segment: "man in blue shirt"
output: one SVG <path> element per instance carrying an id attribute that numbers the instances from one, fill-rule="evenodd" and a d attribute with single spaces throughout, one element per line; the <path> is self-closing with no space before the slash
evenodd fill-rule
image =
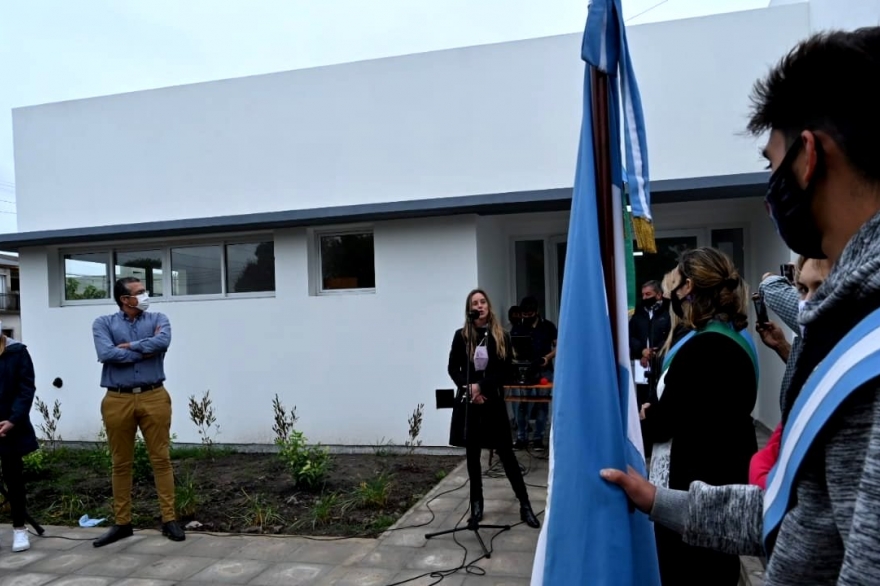
<path id="1" fill-rule="evenodd" d="M 132 471 L 136 432 L 140 428 L 151 462 L 161 511 L 163 534 L 173 541 L 184 541 L 185 533 L 176 521 L 174 501 L 175 488 L 170 455 L 171 398 L 164 386 L 164 357 L 171 341 L 171 327 L 168 318 L 162 313 L 148 312 L 149 294 L 139 279 L 128 277 L 116 281 L 113 295 L 121 311 L 97 318 L 93 325 L 93 334 L 98 360 L 103 364 L 101 384 L 107 391 L 101 405 L 112 461 L 112 480 L 115 524 L 92 544 L 97 548 L 133 535 L 131 513 Z"/>

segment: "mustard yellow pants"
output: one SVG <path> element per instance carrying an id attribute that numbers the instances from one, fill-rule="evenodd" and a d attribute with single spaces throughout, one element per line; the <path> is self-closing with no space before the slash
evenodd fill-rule
<path id="1" fill-rule="evenodd" d="M 101 403 L 101 412 L 105 427 L 112 460 L 112 483 L 115 523 L 123 526 L 131 522 L 133 464 L 136 433 L 140 428 L 150 459 L 163 523 L 176 519 L 174 502 L 175 490 L 173 472 L 170 457 L 170 433 L 172 408 L 170 395 L 164 387 L 136 394 L 107 391 Z"/>

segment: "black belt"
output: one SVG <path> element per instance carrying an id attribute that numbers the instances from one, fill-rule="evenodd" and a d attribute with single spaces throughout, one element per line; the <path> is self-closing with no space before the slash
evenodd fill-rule
<path id="1" fill-rule="evenodd" d="M 107 388 L 108 391 L 113 392 L 127 394 L 138 394 L 152 390 L 158 389 L 163 387 L 163 383 L 153 384 L 143 385 L 135 387 L 111 387 Z"/>

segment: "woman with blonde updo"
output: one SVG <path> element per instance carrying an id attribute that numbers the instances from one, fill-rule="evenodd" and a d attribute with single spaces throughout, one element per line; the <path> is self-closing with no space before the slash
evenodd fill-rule
<path id="1" fill-rule="evenodd" d="M 647 440 L 653 442 L 650 477 L 652 484 L 686 491 L 694 480 L 715 486 L 748 483 L 749 463 L 757 448 L 754 424 L 751 415 L 757 396 L 758 370 L 755 346 L 747 332 L 747 288 L 729 257 L 714 248 L 698 248 L 683 253 L 671 279 L 670 301 L 673 312 L 686 332 L 676 343 L 667 342 L 656 393 L 656 402 L 642 407 L 643 429 Z M 739 557 L 685 544 L 680 535 L 658 524 L 655 532 L 663 586 L 687 584 L 737 585 L 739 578 Z"/>

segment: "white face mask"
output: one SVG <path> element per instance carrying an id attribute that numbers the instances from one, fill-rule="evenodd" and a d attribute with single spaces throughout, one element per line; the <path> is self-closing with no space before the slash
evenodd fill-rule
<path id="1" fill-rule="evenodd" d="M 149 308 L 150 304 L 149 294 L 146 292 L 136 296 L 138 303 L 136 307 L 141 311 L 145 311 Z"/>

